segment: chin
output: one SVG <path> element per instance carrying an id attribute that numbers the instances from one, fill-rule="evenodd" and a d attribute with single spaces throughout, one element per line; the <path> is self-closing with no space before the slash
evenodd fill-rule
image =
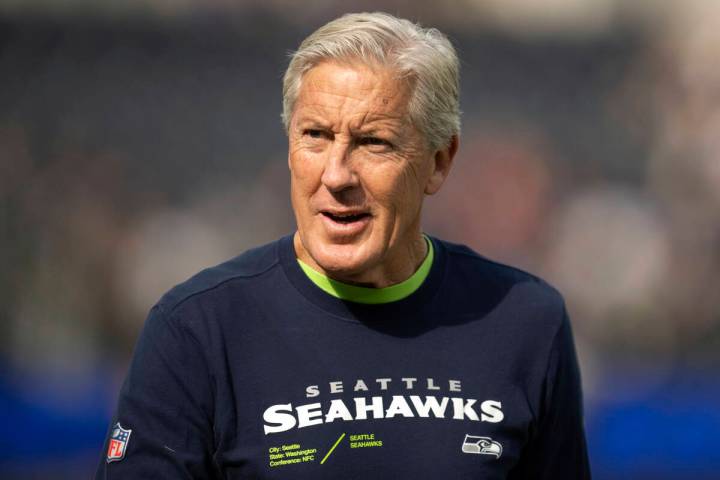
<path id="1" fill-rule="evenodd" d="M 348 275 L 356 274 L 367 270 L 374 262 L 372 256 L 368 254 L 364 245 L 360 245 L 346 244 L 342 245 L 334 244 L 324 244 L 310 254 L 316 262 L 325 272 Z"/>

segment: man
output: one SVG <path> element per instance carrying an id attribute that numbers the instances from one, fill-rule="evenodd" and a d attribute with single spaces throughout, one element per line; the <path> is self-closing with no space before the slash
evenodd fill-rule
<path id="1" fill-rule="evenodd" d="M 422 235 L 420 220 L 423 197 L 438 192 L 447 176 L 459 144 L 458 61 L 450 42 L 440 33 L 385 14 L 353 14 L 332 21 L 307 38 L 293 56 L 284 79 L 284 120 L 288 135 L 292 201 L 298 232 L 203 272 L 171 290 L 153 307 L 142 333 L 119 402 L 97 478 L 218 478 L 239 479 L 384 478 L 589 479 L 583 429 L 579 374 L 568 320 L 561 295 L 535 276 L 484 259 L 467 248 Z"/>

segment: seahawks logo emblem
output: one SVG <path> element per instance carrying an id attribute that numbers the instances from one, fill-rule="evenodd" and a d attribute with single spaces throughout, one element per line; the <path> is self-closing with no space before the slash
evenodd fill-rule
<path id="1" fill-rule="evenodd" d="M 462 452 L 472 454 L 491 455 L 496 457 L 494 458 L 499 458 L 502 453 L 502 445 L 498 442 L 494 441 L 489 437 L 475 436 L 466 434 L 462 447 Z"/>

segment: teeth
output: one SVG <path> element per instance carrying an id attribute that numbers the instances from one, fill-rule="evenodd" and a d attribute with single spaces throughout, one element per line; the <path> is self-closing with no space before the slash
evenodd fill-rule
<path id="1" fill-rule="evenodd" d="M 340 214 L 338 213 L 324 212 L 325 215 L 337 222 L 344 223 L 348 223 L 358 221 L 363 218 L 369 214 L 363 213 L 344 213 Z"/>

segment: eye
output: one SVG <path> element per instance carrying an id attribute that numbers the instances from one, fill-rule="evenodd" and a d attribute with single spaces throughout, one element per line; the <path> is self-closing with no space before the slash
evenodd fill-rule
<path id="1" fill-rule="evenodd" d="M 324 131 L 320 129 L 307 129 L 303 130 L 303 136 L 305 136 L 312 139 L 320 139 L 327 138 L 329 135 Z"/>
<path id="2" fill-rule="evenodd" d="M 373 136 L 367 136 L 365 137 L 361 137 L 358 141 L 358 145 L 377 146 L 392 147 L 392 144 L 386 140 Z"/>

